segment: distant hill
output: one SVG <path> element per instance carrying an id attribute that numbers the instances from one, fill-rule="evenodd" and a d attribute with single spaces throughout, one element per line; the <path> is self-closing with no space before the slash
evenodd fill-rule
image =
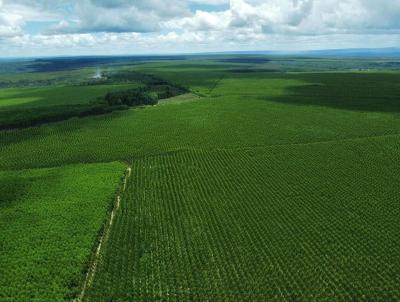
<path id="1" fill-rule="evenodd" d="M 26 67 L 37 72 L 46 72 L 66 70 L 70 70 L 85 67 L 94 67 L 107 64 L 135 64 L 152 61 L 161 61 L 184 60 L 191 58 L 201 57 L 233 55 L 242 56 L 289 56 L 293 57 L 348 58 L 400 58 L 400 47 L 390 47 L 388 48 L 360 48 L 315 50 L 303 51 L 281 51 L 269 50 L 247 51 L 232 51 L 212 52 L 190 53 L 165 54 L 149 55 L 136 55 L 82 56 L 48 57 L 26 58 L 0 58 L 0 71 L 5 68 L 7 64 L 22 63 L 26 63 Z M 239 59 L 235 58 L 236 62 L 237 63 Z"/>
<path id="2" fill-rule="evenodd" d="M 363 48 L 341 49 L 314 50 L 308 51 L 247 51 L 229 52 L 229 54 L 258 55 L 288 55 L 293 56 L 316 57 L 344 57 L 349 58 L 354 57 L 361 58 L 359 57 L 372 58 L 384 57 L 387 58 L 400 57 L 400 48 L 390 47 L 392 48 Z"/>
<path id="3" fill-rule="evenodd" d="M 368 48 L 366 49 L 342 49 L 322 50 L 299 52 L 298 55 L 313 56 L 336 57 L 400 57 L 400 48 Z"/>

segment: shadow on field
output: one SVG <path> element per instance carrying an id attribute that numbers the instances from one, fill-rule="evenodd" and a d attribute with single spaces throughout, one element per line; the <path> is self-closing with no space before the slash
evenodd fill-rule
<path id="1" fill-rule="evenodd" d="M 26 143 L 30 141 L 34 141 L 38 139 L 53 135 L 71 134 L 79 130 L 85 126 L 86 122 L 90 121 L 90 118 L 87 117 L 71 117 L 61 121 L 57 121 L 40 125 L 34 125 L 30 127 L 22 128 L 18 128 L 7 130 L 0 130 L 1 147 L 5 148 L 10 145 L 17 144 L 22 142 Z M 98 115 L 91 118 L 110 118 L 114 114 L 105 114 L 103 115 Z M 119 112 L 115 112 L 115 116 L 118 116 Z"/>
<path id="2" fill-rule="evenodd" d="M 14 201 L 23 200 L 24 196 L 29 195 L 32 184 L 37 181 L 41 181 L 39 180 L 48 178 L 51 181 L 51 177 L 47 176 L 37 177 L 32 177 L 28 178 L 15 175 L 9 175 L 5 177 L 0 177 L 0 207 L 5 206 L 11 205 Z"/>
<path id="3" fill-rule="evenodd" d="M 338 109 L 368 112 L 387 112 L 400 113 L 400 74 L 368 73 L 322 73 L 314 74 L 281 74 L 275 79 L 294 79 L 305 83 L 304 85 L 290 86 L 286 88 L 286 93 L 280 96 L 266 98 L 267 100 L 282 103 L 287 103 L 296 105 L 321 106 Z"/>
<path id="4" fill-rule="evenodd" d="M 86 67 L 90 67 L 108 64 L 121 64 L 136 63 L 140 62 L 142 63 L 146 62 L 169 61 L 177 61 L 186 60 L 186 56 L 121 56 L 96 56 L 92 57 L 83 57 L 61 58 L 37 59 L 27 66 L 33 72 L 52 72 L 59 71 L 72 70 Z"/>

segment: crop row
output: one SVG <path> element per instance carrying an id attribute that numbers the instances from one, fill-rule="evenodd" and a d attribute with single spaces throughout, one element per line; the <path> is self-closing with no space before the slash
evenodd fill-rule
<path id="1" fill-rule="evenodd" d="M 245 151 L 181 152 L 134 161 L 133 174 L 110 237 L 103 251 L 99 267 L 92 287 L 88 290 L 87 301 L 193 301 L 319 301 L 324 300 L 347 301 L 393 301 L 400 298 L 399 281 L 400 254 L 397 248 L 400 244 L 397 199 L 400 191 L 392 184 L 399 181 L 400 175 L 387 168 L 389 164 L 399 164 L 398 157 L 390 145 L 367 144 L 358 147 L 350 144 L 326 144 Z M 358 153 L 366 147 L 369 152 Z"/>
<path id="2" fill-rule="evenodd" d="M 103 116 L 69 120 L 61 123 L 13 131 L 0 131 L 0 169 L 12 169 L 46 167 L 68 164 L 91 162 L 109 162 L 165 153 L 180 149 L 202 149 L 206 150 L 263 147 L 272 145 L 305 143 L 397 134 L 400 133 L 400 121 L 391 115 L 373 112 L 366 113 L 353 110 L 340 110 L 319 106 L 300 106 L 288 103 L 308 99 L 316 88 L 311 85 L 306 85 L 285 103 L 286 93 L 293 86 L 298 86 L 299 82 L 292 79 L 234 79 L 225 78 L 218 85 L 216 93 L 223 96 L 203 98 L 198 101 L 175 105 L 159 106 Z M 356 79 L 352 85 L 359 89 Z M 332 89 L 331 92 L 334 97 L 336 91 Z M 394 95 L 387 99 L 393 100 Z M 352 89 L 351 85 L 345 89 Z"/>

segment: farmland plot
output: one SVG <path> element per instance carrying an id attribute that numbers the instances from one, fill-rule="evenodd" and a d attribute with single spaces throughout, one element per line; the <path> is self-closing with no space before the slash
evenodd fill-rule
<path id="1" fill-rule="evenodd" d="M 0 171 L 0 301 L 59 301 L 70 300 L 78 294 L 93 249 L 102 226 L 106 219 L 106 215 L 112 204 L 124 170 L 124 165 L 117 163 L 68 166 L 54 168 L 13 171 Z"/>
<path id="2" fill-rule="evenodd" d="M 205 60 L 200 62 L 156 62 L 123 67 L 129 73 L 132 69 L 188 87 L 193 94 L 168 100 L 159 105 L 19 129 L 0 131 L 0 301 L 55 301 L 70 300 L 82 293 L 85 301 L 384 301 L 399 301 L 400 268 L 399 179 L 400 120 L 399 73 L 290 73 L 270 72 L 250 66 L 238 67 L 236 62 L 212 62 Z M 22 119 L 48 111 L 52 114 L 76 106 L 91 106 L 91 99 L 110 91 L 123 89 L 123 85 L 106 85 L 63 87 L 48 84 L 44 87 L 3 89 L 0 94 L 0 120 L 19 118 L 10 111 L 20 112 Z M 113 161 L 133 162 L 133 172 L 105 240 L 89 282 L 83 282 L 96 241 L 123 174 L 124 166 Z"/>
<path id="3" fill-rule="evenodd" d="M 0 132 L 0 158 L 0 169 L 12 169 L 46 167 L 68 164 L 91 162 L 109 162 L 119 160 L 129 161 L 133 158 L 160 154 L 171 151 L 202 148 L 207 150 L 249 148 L 272 145 L 329 141 L 371 136 L 394 135 L 400 133 L 400 120 L 396 114 L 388 111 L 396 109 L 389 85 L 385 89 L 385 94 L 380 97 L 382 83 L 374 80 L 380 79 L 378 75 L 368 75 L 364 80 L 358 79 L 357 75 L 347 76 L 346 83 L 334 79 L 342 77 L 329 74 L 313 78 L 308 75 L 307 81 L 318 81 L 331 84 L 316 88 L 303 80 L 304 75 L 291 76 L 296 79 L 272 78 L 253 78 L 257 75 L 246 75 L 247 78 L 223 78 L 210 97 L 204 97 L 195 102 L 184 102 L 177 106 L 165 103 L 161 106 L 150 107 L 114 113 L 109 115 L 69 120 L 61 123 L 25 129 Z M 334 99 L 343 100 L 341 87 L 350 93 L 341 104 L 341 108 L 346 106 L 353 108 L 364 100 L 367 105 L 374 100 L 383 111 L 373 111 L 368 105 L 368 111 L 338 109 L 331 105 Z M 372 81 L 376 86 L 370 86 L 369 100 L 361 88 Z M 310 91 L 317 90 L 320 94 L 313 97 Z M 400 93 L 393 89 L 392 94 Z M 327 99 L 325 95 L 333 96 Z"/>
<path id="4" fill-rule="evenodd" d="M 400 136 L 378 138 L 260 148 L 244 151 L 188 151 L 134 160 L 132 177 L 122 203 L 122 208 L 111 231 L 110 240 L 104 248 L 99 267 L 93 285 L 87 292 L 86 301 L 395 301 L 400 299 L 400 256 L 399 187 L 392 185 L 400 181 L 400 173 L 390 167 L 398 167 L 400 163 L 397 151 L 400 145 Z"/>

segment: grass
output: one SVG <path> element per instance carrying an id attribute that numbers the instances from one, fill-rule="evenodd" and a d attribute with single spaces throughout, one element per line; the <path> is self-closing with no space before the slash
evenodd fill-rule
<path id="1" fill-rule="evenodd" d="M 62 301 L 71 299 L 77 295 L 100 229 L 105 221 L 107 213 L 111 206 L 125 166 L 118 163 L 82 165 L 40 169 L 13 171 L 0 171 L 0 301 Z"/>

